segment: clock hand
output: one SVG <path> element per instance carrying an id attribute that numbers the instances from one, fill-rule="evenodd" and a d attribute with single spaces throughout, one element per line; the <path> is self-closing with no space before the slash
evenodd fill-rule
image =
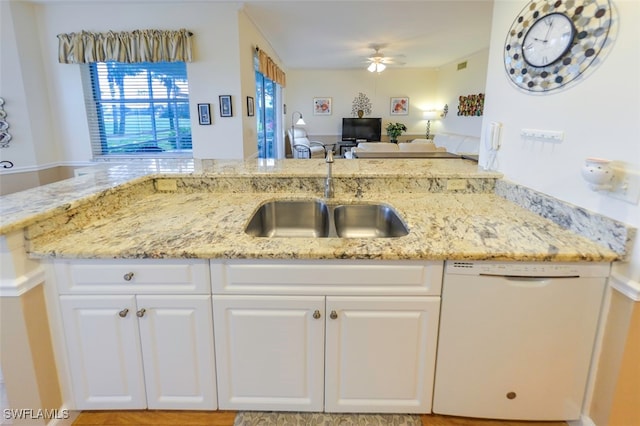
<path id="1" fill-rule="evenodd" d="M 548 27 L 544 42 L 546 43 L 548 39 L 553 22 L 553 20 L 548 20 L 550 21 L 545 20 L 545 23 L 547 23 Z"/>

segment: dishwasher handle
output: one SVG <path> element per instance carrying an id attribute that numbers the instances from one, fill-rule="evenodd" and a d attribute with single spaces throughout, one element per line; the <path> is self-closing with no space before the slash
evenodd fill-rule
<path id="1" fill-rule="evenodd" d="M 505 275 L 483 274 L 479 274 L 482 276 L 489 277 L 500 278 L 506 281 L 508 285 L 519 287 L 527 287 L 529 288 L 544 287 L 550 284 L 552 280 L 564 279 L 573 278 L 579 278 L 579 276 L 525 276 Z"/>

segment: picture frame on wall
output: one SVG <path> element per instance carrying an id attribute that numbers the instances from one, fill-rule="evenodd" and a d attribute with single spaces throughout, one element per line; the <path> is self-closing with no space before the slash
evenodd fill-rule
<path id="1" fill-rule="evenodd" d="M 390 115 L 408 115 L 409 107 L 409 97 L 392 97 L 390 103 Z"/>
<path id="2" fill-rule="evenodd" d="M 220 116 L 223 117 L 233 117 L 232 108 L 231 95 L 221 95 L 220 97 L 219 95 L 220 107 Z"/>
<path id="3" fill-rule="evenodd" d="M 210 104 L 208 103 L 199 103 L 197 104 L 198 112 L 198 116 L 199 124 L 202 125 L 211 125 Z"/>
<path id="4" fill-rule="evenodd" d="M 332 115 L 332 97 L 314 97 L 313 100 L 313 107 L 314 115 Z"/>
<path id="5" fill-rule="evenodd" d="M 250 118 L 251 117 L 255 115 L 255 109 L 254 98 L 250 96 L 247 96 L 247 114 Z"/>

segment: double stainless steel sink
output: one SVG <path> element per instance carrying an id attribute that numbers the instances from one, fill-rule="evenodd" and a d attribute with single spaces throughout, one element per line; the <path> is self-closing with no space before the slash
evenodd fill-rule
<path id="1" fill-rule="evenodd" d="M 409 231 L 404 222 L 393 208 L 385 204 L 378 203 L 366 204 L 345 204 L 333 205 L 320 200 L 276 200 L 263 203 L 253 215 L 245 230 L 247 234 L 258 237 L 300 237 L 323 238 L 329 237 L 350 238 L 380 238 L 399 237 L 407 235 Z"/>

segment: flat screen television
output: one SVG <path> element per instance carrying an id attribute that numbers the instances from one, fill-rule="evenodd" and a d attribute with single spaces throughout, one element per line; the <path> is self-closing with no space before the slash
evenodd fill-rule
<path id="1" fill-rule="evenodd" d="M 381 118 L 343 118 L 342 129 L 342 141 L 351 141 L 355 142 L 360 141 L 366 141 L 368 142 L 381 140 Z"/>

